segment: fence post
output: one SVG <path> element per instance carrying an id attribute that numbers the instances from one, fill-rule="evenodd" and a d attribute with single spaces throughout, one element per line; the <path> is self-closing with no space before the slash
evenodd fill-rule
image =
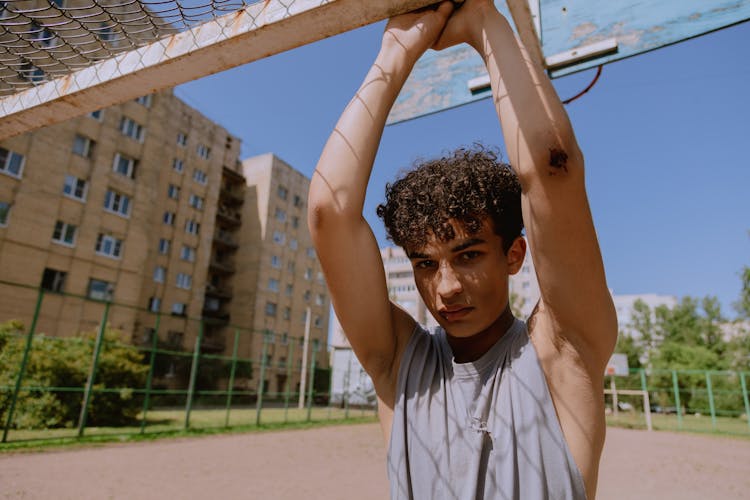
<path id="1" fill-rule="evenodd" d="M 317 350 L 313 345 L 312 354 L 312 361 L 310 369 L 310 378 L 308 391 L 307 412 L 307 422 L 311 422 L 311 417 L 312 403 L 314 392 L 314 378 L 316 366 Z"/>
<path id="2" fill-rule="evenodd" d="M 202 318 L 199 322 L 199 331 L 195 341 L 195 344 L 191 366 L 190 376 L 188 390 L 185 413 L 184 430 L 189 429 L 190 423 L 190 416 L 192 407 L 199 364 L 202 341 L 204 333 L 204 321 Z"/>
<path id="3" fill-rule="evenodd" d="M 750 401 L 748 397 L 748 393 L 746 381 L 744 372 L 740 372 L 740 378 L 742 391 L 745 410 L 745 414 L 749 429 L 750 427 Z"/>
<path id="4" fill-rule="evenodd" d="M 155 329 L 152 340 L 149 368 L 146 385 L 146 393 L 144 399 L 144 403 L 142 411 L 142 416 L 140 432 L 143 435 L 145 431 L 147 412 L 150 404 L 150 398 L 152 386 L 153 376 L 155 365 L 156 352 L 158 348 L 158 335 L 160 324 L 161 315 L 158 311 L 156 319 Z"/>
<path id="5" fill-rule="evenodd" d="M 672 370 L 672 377 L 673 387 L 675 402 L 676 411 L 678 420 L 678 428 L 682 430 L 682 416 L 681 403 L 679 391 L 678 378 L 676 370 Z"/>
<path id="6" fill-rule="evenodd" d="M 292 340 L 291 343 L 288 343 L 289 347 L 287 355 L 286 374 L 285 398 L 284 405 L 284 423 L 286 423 L 288 418 L 288 411 L 290 395 L 290 389 L 292 369 L 292 365 L 294 349 L 294 343 Z"/>
<path id="7" fill-rule="evenodd" d="M 714 400 L 711 381 L 710 372 L 706 370 L 705 374 L 706 378 L 708 395 L 709 399 L 709 404 L 711 416 L 712 424 L 712 428 L 715 432 L 717 423 L 716 421 L 716 417 Z"/>
<path id="8" fill-rule="evenodd" d="M 258 384 L 256 403 L 256 426 L 259 426 L 261 421 L 261 415 L 263 400 L 264 382 L 266 363 L 267 349 L 266 336 L 269 330 L 265 330 L 263 334 L 262 353 L 260 373 Z"/>
<path id="9" fill-rule="evenodd" d="M 234 340 L 229 380 L 228 383 L 228 391 L 226 405 L 225 427 L 229 427 L 229 423 L 231 404 L 233 393 L 234 379 L 235 379 L 238 350 L 239 338 L 239 329 L 235 328 L 234 333 L 235 333 Z"/>
<path id="10" fill-rule="evenodd" d="M 107 300 L 100 325 L 98 331 L 95 343 L 91 368 L 84 392 L 84 398 L 79 419 L 78 432 L 78 438 L 83 436 L 88 414 L 88 409 L 95 380 L 103 338 L 106 328 L 110 306 L 111 303 Z"/>
<path id="11" fill-rule="evenodd" d="M 7 436 L 9 429 L 12 424 L 15 408 L 28 361 L 33 339 L 44 295 L 44 289 L 38 288 L 38 294 L 32 321 L 27 337 L 21 363 L 16 381 L 12 398 L 2 438 L 4 444 L 7 440 Z"/>
<path id="12" fill-rule="evenodd" d="M 349 417 L 349 393 L 351 374 L 351 352 L 348 358 L 347 370 L 345 376 L 344 391 L 342 395 L 344 399 L 345 414 L 345 418 L 348 419 Z"/>

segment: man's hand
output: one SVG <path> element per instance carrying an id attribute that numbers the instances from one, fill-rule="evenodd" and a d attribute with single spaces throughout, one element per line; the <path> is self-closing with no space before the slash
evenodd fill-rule
<path id="1" fill-rule="evenodd" d="M 442 50 L 449 47 L 463 43 L 467 43 L 475 48 L 479 50 L 481 42 L 482 20 L 488 12 L 497 10 L 492 0 L 465 0 L 457 5 L 447 22 L 439 37 L 431 47 L 436 50 Z"/>
<path id="2" fill-rule="evenodd" d="M 393 17 L 387 23 L 383 37 L 382 45 L 385 50 L 391 49 L 402 50 L 412 64 L 428 49 L 433 46 L 441 34 L 454 8 L 452 2 L 443 0 L 440 4 Z"/>

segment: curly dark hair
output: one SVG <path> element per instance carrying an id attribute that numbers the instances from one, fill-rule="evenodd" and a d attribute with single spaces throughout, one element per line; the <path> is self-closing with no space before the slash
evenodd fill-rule
<path id="1" fill-rule="evenodd" d="M 506 253 L 523 228 L 521 209 L 521 187 L 517 177 L 510 166 L 500 161 L 496 151 L 478 144 L 471 148 L 460 148 L 438 159 L 416 162 L 413 168 L 391 184 L 386 184 L 386 201 L 377 207 L 377 215 L 384 220 L 388 238 L 396 244 L 407 249 L 418 249 L 424 246 L 431 235 L 435 235 L 442 242 L 455 238 L 454 230 L 449 221 L 457 220 L 470 235 L 479 232 L 484 217 L 489 217 L 495 233 L 501 237 L 503 249 Z"/>

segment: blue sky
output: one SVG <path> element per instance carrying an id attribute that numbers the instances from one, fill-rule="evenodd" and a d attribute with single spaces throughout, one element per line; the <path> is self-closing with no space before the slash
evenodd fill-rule
<path id="1" fill-rule="evenodd" d="M 739 296 L 741 267 L 750 263 L 750 58 L 746 52 L 750 44 L 750 23 L 746 23 L 606 66 L 599 81 L 590 92 L 567 107 L 586 160 L 588 192 L 611 290 L 617 294 L 649 293 L 719 297 L 727 317 L 735 316 L 730 304 Z M 380 23 L 177 87 L 176 94 L 243 140 L 243 157 L 272 151 L 309 177 L 330 131 L 375 57 L 383 27 Z M 383 198 L 384 184 L 419 157 L 431 157 L 447 149 L 479 141 L 504 148 L 497 118 L 489 99 L 386 128 L 367 195 L 365 213 L 381 246 L 387 244 L 382 225 L 375 215 L 375 207 Z M 553 80 L 561 98 L 571 97 L 588 84 L 594 73 L 590 71 Z"/>

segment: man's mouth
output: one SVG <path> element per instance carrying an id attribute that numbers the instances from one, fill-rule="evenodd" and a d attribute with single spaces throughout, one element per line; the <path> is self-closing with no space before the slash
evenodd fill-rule
<path id="1" fill-rule="evenodd" d="M 474 308 L 467 306 L 462 307 L 452 307 L 443 309 L 439 311 L 440 316 L 444 318 L 447 322 L 453 322 L 458 321 L 466 317 Z"/>

